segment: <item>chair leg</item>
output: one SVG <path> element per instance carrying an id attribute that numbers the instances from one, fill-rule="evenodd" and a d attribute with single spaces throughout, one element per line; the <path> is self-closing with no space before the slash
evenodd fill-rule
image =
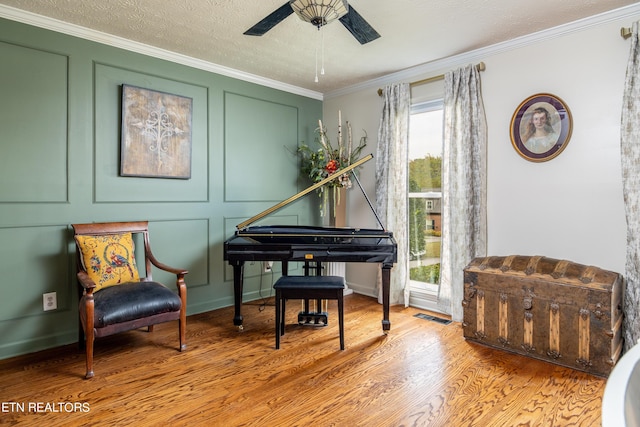
<path id="1" fill-rule="evenodd" d="M 276 314 L 275 323 L 275 339 L 276 337 L 275 349 L 279 349 L 280 345 L 280 332 L 281 328 L 280 324 L 281 308 L 280 306 L 281 302 L 280 296 L 281 298 L 280 290 L 276 290 L 275 305 Z"/>
<path id="2" fill-rule="evenodd" d="M 179 349 L 181 352 L 187 349 L 186 340 L 186 314 L 185 310 L 181 310 L 181 312 L 179 322 L 179 339 L 180 345 Z"/>
<path id="3" fill-rule="evenodd" d="M 343 292 L 344 291 L 340 290 L 337 296 L 338 304 L 339 329 L 340 341 L 340 350 L 344 350 L 345 346 L 344 345 L 344 309 Z"/>
<path id="4" fill-rule="evenodd" d="M 84 303 L 85 316 L 82 320 L 84 329 L 86 353 L 86 373 L 85 378 L 88 379 L 94 377 L 93 364 L 93 354 L 95 337 L 94 320 L 94 300 L 92 294 L 88 294 L 83 297 Z"/>
<path id="5" fill-rule="evenodd" d="M 93 354 L 95 337 L 94 334 L 94 329 L 89 326 L 85 332 L 85 341 L 86 363 L 86 372 L 85 379 L 89 379 L 94 376 L 93 365 Z"/>
<path id="6" fill-rule="evenodd" d="M 287 299 L 281 295 L 281 306 L 280 327 L 280 334 L 282 337 L 285 333 L 285 327 L 286 319 L 285 321 L 286 315 L 286 303 Z"/>
<path id="7" fill-rule="evenodd" d="M 187 298 L 187 292 L 186 285 L 184 281 L 184 274 L 180 274 L 177 281 L 178 293 L 180 297 L 181 301 L 181 308 L 179 324 L 179 331 L 180 351 L 186 350 L 186 328 L 187 320 L 186 322 Z"/>

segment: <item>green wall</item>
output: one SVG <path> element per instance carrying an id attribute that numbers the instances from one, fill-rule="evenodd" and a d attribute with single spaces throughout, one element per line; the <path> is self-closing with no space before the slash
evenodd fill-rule
<path id="1" fill-rule="evenodd" d="M 75 254 L 70 224 L 83 222 L 149 220 L 152 246 L 157 258 L 168 264 L 188 269 L 188 315 L 232 305 L 232 270 L 223 260 L 223 242 L 235 232 L 235 225 L 301 190 L 306 185 L 299 181 L 295 149 L 301 141 L 313 141 L 315 125 L 323 112 L 321 101 L 300 96 L 11 21 L 0 20 L 0 240 L 0 359 L 77 341 L 77 287 L 75 279 Z M 191 178 L 187 179 L 120 177 L 121 93 L 124 84 L 192 98 Z M 311 224 L 317 221 L 314 197 L 308 197 L 264 219 L 264 223 Z M 245 300 L 255 299 L 271 290 L 271 274 L 262 278 L 260 265 L 247 265 L 245 273 Z M 43 312 L 42 293 L 57 292 L 58 310 Z M 153 278 L 172 283 L 172 277 L 158 274 Z"/>

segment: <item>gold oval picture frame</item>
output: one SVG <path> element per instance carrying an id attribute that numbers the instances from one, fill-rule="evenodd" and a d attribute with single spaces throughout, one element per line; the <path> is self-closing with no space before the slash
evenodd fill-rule
<path id="1" fill-rule="evenodd" d="M 555 95 L 545 93 L 541 93 L 529 97 L 520 104 L 513 114 L 510 125 L 510 133 L 512 145 L 519 155 L 527 160 L 535 162 L 542 162 L 550 160 L 556 157 L 564 150 L 570 139 L 572 131 L 572 117 L 570 111 L 565 102 Z"/>

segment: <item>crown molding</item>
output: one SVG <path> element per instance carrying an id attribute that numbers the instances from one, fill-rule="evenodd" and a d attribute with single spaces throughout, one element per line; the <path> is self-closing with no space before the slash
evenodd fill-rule
<path id="1" fill-rule="evenodd" d="M 548 29 L 461 54 L 426 63 L 337 90 L 325 93 L 324 100 L 368 89 L 375 90 L 381 87 L 400 82 L 409 82 L 413 80 L 425 78 L 425 76 L 440 74 L 443 69 L 452 69 L 466 64 L 480 62 L 490 56 L 520 48 L 546 40 L 555 38 L 613 21 L 632 17 L 637 20 L 640 13 L 640 3 L 634 4 Z"/>
<path id="2" fill-rule="evenodd" d="M 286 92 L 318 100 L 324 100 L 368 89 L 376 89 L 386 85 L 404 81 L 409 81 L 431 74 L 436 74 L 443 69 L 453 68 L 470 63 L 478 62 L 489 56 L 524 47 L 531 44 L 565 35 L 616 20 L 627 18 L 640 14 L 640 3 L 634 4 L 552 28 L 461 54 L 426 63 L 330 92 L 324 93 L 310 90 L 216 64 L 105 33 L 4 5 L 0 5 L 0 17 L 14 21 L 119 48 L 152 57 L 180 64 Z"/>
<path id="3" fill-rule="evenodd" d="M 319 92 L 310 90 L 234 69 L 155 47 L 77 25 L 68 23 L 52 18 L 47 17 L 4 5 L 0 5 L 0 17 L 10 20 L 72 36 L 130 51 L 152 57 L 180 64 L 263 86 L 314 99 L 323 100 L 323 94 Z"/>

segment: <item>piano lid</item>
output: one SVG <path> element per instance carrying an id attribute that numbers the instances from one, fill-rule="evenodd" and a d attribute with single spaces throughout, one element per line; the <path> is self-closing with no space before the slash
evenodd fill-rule
<path id="1" fill-rule="evenodd" d="M 356 237 L 363 238 L 371 238 L 378 239 L 392 237 L 394 233 L 384 230 L 355 228 L 345 227 L 335 227 L 296 225 L 265 225 L 263 226 L 253 226 L 241 233 L 242 237 L 261 239 L 286 238 L 290 241 L 290 237 L 304 237 L 309 236 L 335 238 L 352 238 Z"/>
<path id="2" fill-rule="evenodd" d="M 309 187 L 302 191 L 279 203 L 235 226 L 239 230 L 244 229 L 256 221 L 282 208 L 303 196 L 317 189 L 335 179 L 339 176 L 348 172 L 352 172 L 355 179 L 358 185 L 362 191 L 379 223 L 382 228 L 384 229 L 380 220 L 358 179 L 354 172 L 355 168 L 372 159 L 374 155 L 370 154 L 344 168 L 339 169 L 335 172 L 326 178 Z"/>

